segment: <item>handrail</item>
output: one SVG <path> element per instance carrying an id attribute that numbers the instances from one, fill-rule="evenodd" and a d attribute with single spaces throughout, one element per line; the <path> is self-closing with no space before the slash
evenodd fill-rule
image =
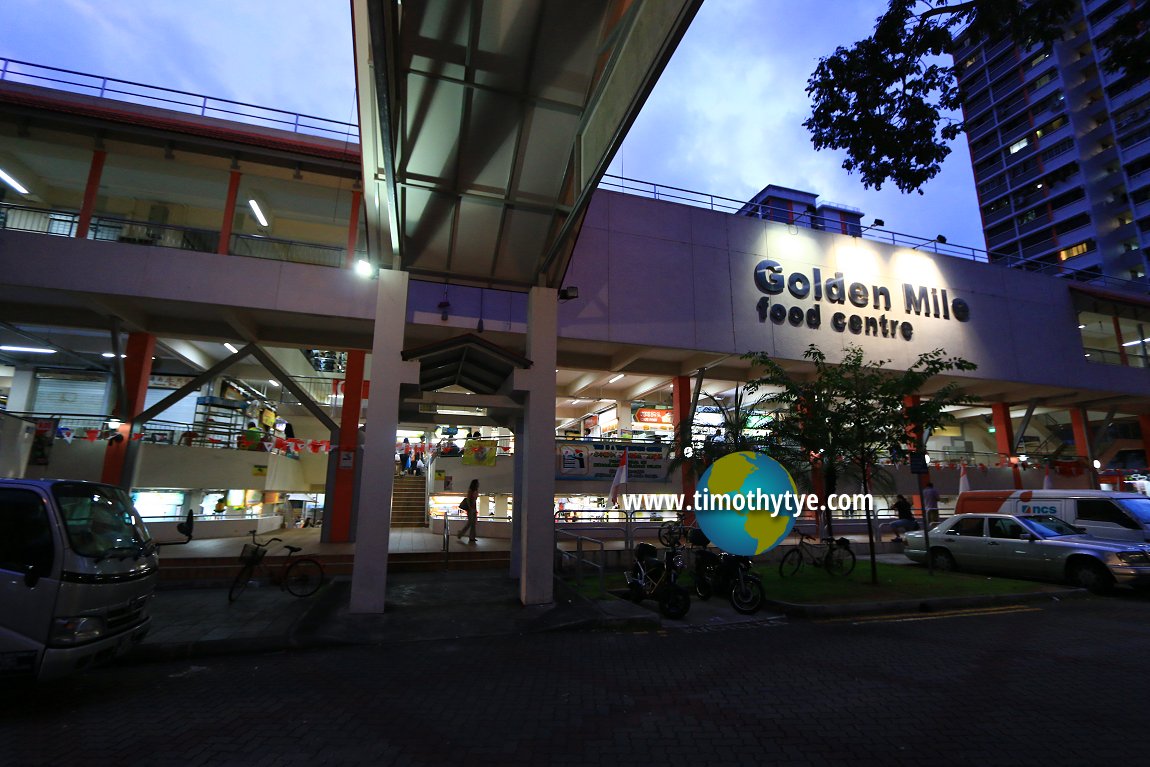
<path id="1" fill-rule="evenodd" d="M 23 82 L 30 84 L 51 83 L 48 87 L 69 92 L 88 93 L 99 98 L 146 105 L 153 103 L 162 105 L 168 108 L 181 107 L 207 117 L 217 114 L 227 119 L 252 125 L 269 124 L 273 127 L 292 132 L 325 137 L 337 137 L 358 142 L 359 136 L 358 125 L 351 123 L 164 87 L 140 83 L 0 57 L 0 81 Z M 76 78 L 86 78 L 92 82 L 77 81 Z M 260 114 L 253 114 L 243 110 L 257 110 Z M 24 67 L 31 71 L 17 71 Z"/>
<path id="2" fill-rule="evenodd" d="M 575 539 L 577 552 L 573 553 L 561 549 L 558 545 L 558 540 L 556 540 L 556 550 L 559 554 L 561 560 L 573 559 L 575 563 L 576 579 L 577 584 L 582 585 L 582 565 L 586 564 L 597 569 L 599 576 L 599 594 L 606 594 L 605 568 L 605 543 L 601 540 L 575 534 L 556 527 L 555 532 L 556 538 L 565 535 Z M 583 540 L 598 545 L 600 557 L 598 562 L 583 557 Z"/>

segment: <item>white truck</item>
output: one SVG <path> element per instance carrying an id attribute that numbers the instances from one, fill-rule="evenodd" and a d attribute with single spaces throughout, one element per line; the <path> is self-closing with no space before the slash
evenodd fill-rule
<path id="1" fill-rule="evenodd" d="M 1117 540 L 1150 542 L 1150 497 L 1137 493 L 1091 490 L 979 490 L 963 492 L 959 497 L 955 509 L 956 513 L 1052 514 L 1096 537 Z"/>
<path id="2" fill-rule="evenodd" d="M 125 490 L 107 484 L 62 480 L 0 479 L 0 676 L 30 676 L 43 679 L 66 675 L 115 658 L 141 640 L 150 628 L 149 605 L 157 578 L 157 548 Z"/>

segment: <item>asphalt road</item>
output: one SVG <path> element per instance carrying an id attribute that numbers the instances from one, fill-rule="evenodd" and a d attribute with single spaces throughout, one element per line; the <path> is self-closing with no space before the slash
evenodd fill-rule
<path id="1" fill-rule="evenodd" d="M 215 658 L 205 661 L 118 666 L 46 685 L 0 685 L 0 764 L 9 767 L 32 765 L 441 765 L 445 764 L 562 765 L 850 764 L 855 765 L 1065 765 L 1145 763 L 1150 749 L 1150 599 L 1142 595 L 941 613 L 826 621 L 779 620 L 632 633 L 566 632 Z"/>

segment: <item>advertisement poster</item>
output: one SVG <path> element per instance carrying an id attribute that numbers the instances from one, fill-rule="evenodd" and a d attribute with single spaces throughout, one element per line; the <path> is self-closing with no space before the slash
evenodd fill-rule
<path id="1" fill-rule="evenodd" d="M 668 461 L 665 451 L 667 446 L 653 443 L 605 442 L 580 442 L 556 443 L 557 479 L 580 479 L 612 481 L 625 449 L 628 454 L 628 481 L 665 481 L 668 470 Z"/>
<path id="2" fill-rule="evenodd" d="M 496 466 L 497 440 L 471 439 L 465 442 L 461 459 L 462 465 L 483 466 Z"/>

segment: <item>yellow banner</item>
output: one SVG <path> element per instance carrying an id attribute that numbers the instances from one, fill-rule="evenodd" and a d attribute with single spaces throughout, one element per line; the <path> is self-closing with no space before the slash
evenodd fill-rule
<path id="1" fill-rule="evenodd" d="M 464 465 L 496 466 L 497 440 L 473 439 L 465 441 L 461 462 Z"/>

